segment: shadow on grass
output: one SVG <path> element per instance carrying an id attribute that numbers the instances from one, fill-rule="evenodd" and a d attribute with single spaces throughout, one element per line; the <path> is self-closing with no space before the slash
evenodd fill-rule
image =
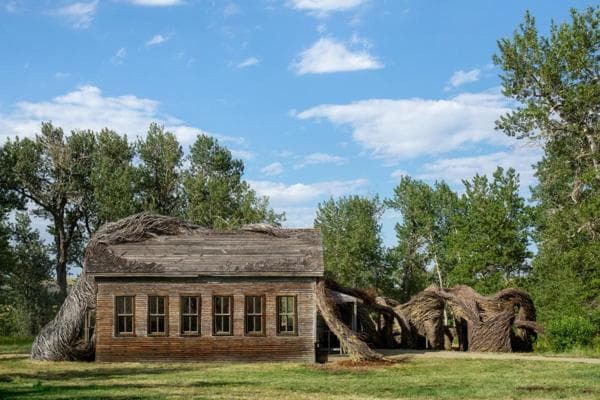
<path id="1" fill-rule="evenodd" d="M 30 398 L 51 399 L 55 398 L 70 399 L 147 399 L 164 398 L 164 393 L 151 394 L 151 390 L 161 388 L 221 388 L 236 386 L 252 385 L 258 382 L 249 382 L 229 380 L 201 381 L 190 382 L 182 384 L 178 383 L 169 384 L 163 383 L 113 383 L 109 385 L 100 385 L 94 384 L 82 386 L 80 385 L 55 385 L 51 382 L 42 382 L 38 381 L 31 384 L 24 383 L 25 387 L 3 388 L 0 387 L 0 400 Z M 131 392 L 144 394 L 141 396 L 133 394 L 128 394 Z"/>

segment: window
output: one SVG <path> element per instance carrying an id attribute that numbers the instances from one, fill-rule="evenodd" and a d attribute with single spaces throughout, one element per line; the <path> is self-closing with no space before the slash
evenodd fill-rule
<path id="1" fill-rule="evenodd" d="M 115 331 L 116 335 L 134 335 L 134 296 L 118 296 L 115 298 L 116 318 L 117 322 L 115 327 Z"/>
<path id="2" fill-rule="evenodd" d="M 213 303 L 214 317 L 213 321 L 214 327 L 214 335 L 231 335 L 233 331 L 232 326 L 232 318 L 233 300 L 232 296 L 213 296 Z"/>
<path id="3" fill-rule="evenodd" d="M 200 303 L 200 296 L 181 296 L 181 334 L 186 335 L 198 335 L 200 331 L 199 327 Z"/>
<path id="4" fill-rule="evenodd" d="M 167 302 L 167 298 L 163 296 L 148 296 L 148 335 L 165 335 L 167 332 L 167 323 L 166 318 Z"/>
<path id="5" fill-rule="evenodd" d="M 260 296 L 245 296 L 245 333 L 248 335 L 260 335 L 264 334 L 264 297 Z"/>
<path id="6" fill-rule="evenodd" d="M 278 334 L 296 334 L 296 296 L 277 296 L 277 317 L 278 315 L 277 330 Z"/>

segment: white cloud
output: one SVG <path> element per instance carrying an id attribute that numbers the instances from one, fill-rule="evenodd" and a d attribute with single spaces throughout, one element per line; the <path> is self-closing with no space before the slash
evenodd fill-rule
<path id="1" fill-rule="evenodd" d="M 499 165 L 505 169 L 512 167 L 520 174 L 521 187 L 522 191 L 526 190 L 528 186 L 533 185 L 536 181 L 534 174 L 534 170 L 532 166 L 540 160 L 542 156 L 542 152 L 540 148 L 530 144 L 528 145 L 516 145 L 505 150 L 482 155 L 461 157 L 443 158 L 430 163 L 426 163 L 423 167 L 423 173 L 417 175 L 420 179 L 435 180 L 444 180 L 452 184 L 460 184 L 463 179 L 469 179 L 478 174 L 491 176 Z"/>
<path id="2" fill-rule="evenodd" d="M 55 10 L 53 14 L 65 18 L 75 29 L 84 29 L 90 26 L 96 13 L 98 4 L 98 0 L 96 0 L 89 2 L 79 2 L 73 3 Z"/>
<path id="3" fill-rule="evenodd" d="M 506 145 L 514 141 L 494 129 L 494 122 L 502 114 L 509 110 L 507 101 L 497 90 L 478 93 L 464 93 L 446 100 L 436 100 L 415 98 L 409 99 L 370 99 L 342 105 L 320 105 L 295 114 L 298 119 L 326 119 L 335 125 L 351 127 L 353 139 L 375 156 L 393 162 L 405 159 L 411 159 L 419 156 L 446 153 L 461 148 L 466 145 L 484 143 Z"/>
<path id="4" fill-rule="evenodd" d="M 298 10 L 306 11 L 316 16 L 322 17 L 327 16 L 330 12 L 348 11 L 356 8 L 363 4 L 367 3 L 368 0 L 290 0 L 289 2 L 290 6 Z"/>
<path id="5" fill-rule="evenodd" d="M 169 39 L 168 35 L 167 37 L 160 34 L 156 34 L 150 39 L 146 42 L 146 46 L 150 47 L 151 46 L 155 46 L 164 43 L 169 40 Z"/>
<path id="6" fill-rule="evenodd" d="M 329 38 L 321 38 L 309 48 L 303 51 L 299 55 L 299 59 L 290 66 L 297 74 L 301 75 L 311 73 L 316 74 L 353 71 L 380 69 L 385 66 L 375 58 L 365 49 L 353 51 L 344 44 L 333 39 Z"/>
<path id="7" fill-rule="evenodd" d="M 126 48 L 120 48 L 110 60 L 112 64 L 117 65 L 121 65 L 123 62 L 127 54 L 127 52 Z"/>
<path id="8" fill-rule="evenodd" d="M 238 64 L 237 63 L 236 68 L 245 68 L 258 65 L 260 62 L 260 60 L 256 57 L 252 56 L 252 57 L 247 58 Z"/>
<path id="9" fill-rule="evenodd" d="M 191 144 L 199 133 L 215 137 L 221 141 L 240 145 L 244 144 L 244 138 L 221 135 L 208 132 L 192 126 L 174 117 L 162 114 L 159 109 L 160 102 L 150 99 L 137 97 L 133 95 L 115 96 L 104 96 L 99 88 L 94 86 L 82 86 L 71 92 L 54 98 L 49 101 L 35 102 L 19 102 L 9 112 L 0 108 L 0 142 L 4 141 L 6 137 L 25 136 L 30 137 L 39 132 L 41 121 L 52 121 L 55 125 L 63 128 L 66 133 L 76 129 L 91 129 L 97 131 L 107 127 L 132 138 L 136 136 L 145 136 L 147 128 L 151 122 L 157 122 L 176 135 L 183 144 Z"/>
<path id="10" fill-rule="evenodd" d="M 332 155 L 324 153 L 313 153 L 306 156 L 298 163 L 294 167 L 295 169 L 299 169 L 303 168 L 308 165 L 329 164 L 341 165 L 348 161 L 344 158 L 336 155 Z"/>
<path id="11" fill-rule="evenodd" d="M 479 80 L 481 73 L 481 69 L 471 69 L 473 70 L 465 71 L 461 70 L 454 72 L 449 81 L 449 85 L 454 88 L 462 85 L 468 83 L 474 82 Z"/>
<path id="12" fill-rule="evenodd" d="M 402 169 L 396 169 L 398 170 L 394 170 L 390 175 L 390 177 L 399 180 L 405 176 L 409 176 L 408 172 Z"/>
<path id="13" fill-rule="evenodd" d="M 162 7 L 179 5 L 184 3 L 184 1 L 180 0 L 129 0 L 129 3 L 136 5 L 154 7 Z"/>
<path id="14" fill-rule="evenodd" d="M 274 162 L 262 168 L 261 171 L 264 174 L 268 176 L 273 176 L 280 175 L 283 171 L 283 165 L 279 162 Z"/>
<path id="15" fill-rule="evenodd" d="M 231 152 L 234 158 L 242 159 L 242 160 L 246 161 L 251 160 L 255 158 L 255 154 L 252 152 L 247 150 L 237 149 L 230 149 Z"/>
<path id="16" fill-rule="evenodd" d="M 362 192 L 368 184 L 367 179 L 361 179 L 341 181 L 326 181 L 310 184 L 298 183 L 289 185 L 280 182 L 264 181 L 249 181 L 250 185 L 255 189 L 258 194 L 268 196 L 272 204 L 281 208 L 282 206 L 297 205 L 316 200 L 321 197 L 326 196 L 339 196 L 350 193 Z"/>

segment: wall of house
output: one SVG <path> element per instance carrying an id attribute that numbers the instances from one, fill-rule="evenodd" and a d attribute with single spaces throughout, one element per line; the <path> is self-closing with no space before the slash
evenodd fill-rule
<path id="1" fill-rule="evenodd" d="M 96 341 L 96 361 L 181 360 L 273 361 L 286 360 L 314 362 L 314 344 L 316 340 L 316 321 L 315 278 L 271 279 L 267 278 L 177 279 L 153 279 L 97 278 Z M 245 336 L 244 321 L 244 295 L 265 295 L 265 336 Z M 289 295 L 297 296 L 297 334 L 293 336 L 279 336 L 276 330 L 276 296 Z M 148 295 L 168 296 L 168 335 L 156 337 L 147 335 Z M 197 295 L 201 296 L 200 334 L 196 336 L 185 336 L 180 333 L 180 295 Z M 115 296 L 135 295 L 135 337 L 124 337 L 115 335 Z M 213 336 L 213 295 L 233 295 L 233 336 Z"/>

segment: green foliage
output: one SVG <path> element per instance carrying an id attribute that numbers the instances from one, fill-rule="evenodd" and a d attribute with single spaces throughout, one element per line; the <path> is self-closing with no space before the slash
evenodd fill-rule
<path id="1" fill-rule="evenodd" d="M 93 166 L 90 177 L 95 202 L 93 212 L 94 227 L 96 228 L 107 222 L 114 221 L 140 211 L 139 201 L 136 197 L 136 185 L 137 179 L 136 170 L 132 163 L 134 155 L 134 148 L 129 143 L 126 135 L 122 136 L 111 130 L 104 129 L 96 135 L 96 147 L 92 158 Z"/>
<path id="2" fill-rule="evenodd" d="M 138 168 L 139 176 L 139 190 L 144 209 L 161 214 L 177 216 L 181 215 L 182 203 L 180 190 L 181 182 L 181 167 L 183 159 L 183 150 L 173 133 L 166 131 L 156 123 L 152 123 L 149 128 L 146 137 L 138 140 L 137 147 L 138 154 L 141 162 Z"/>
<path id="3" fill-rule="evenodd" d="M 394 286 L 400 288 L 402 300 L 406 300 L 424 288 L 428 282 L 435 281 L 438 285 L 446 286 L 447 274 L 451 267 L 451 261 L 448 257 L 448 237 L 458 201 L 457 195 L 443 182 L 436 182 L 433 187 L 421 181 L 404 176 L 394 191 L 394 197 L 384 202 L 387 206 L 401 213 L 403 222 L 396 224 L 395 228 L 398 244 L 390 253 L 395 272 Z"/>
<path id="4" fill-rule="evenodd" d="M 184 174 L 183 183 L 186 203 L 185 208 L 185 216 L 189 220 L 203 226 L 213 228 L 231 228 L 250 223 L 265 222 L 277 225 L 282 221 L 283 215 L 275 214 L 268 206 L 268 200 L 257 195 L 242 178 L 244 167 L 242 160 L 234 159 L 230 151 L 226 148 L 220 145 L 216 139 L 205 135 L 199 135 L 190 150 L 189 158 L 190 166 Z"/>
<path id="5" fill-rule="evenodd" d="M 20 336 L 28 334 L 28 328 L 24 317 L 17 307 L 7 304 L 0 304 L 0 336 Z"/>
<path id="6" fill-rule="evenodd" d="M 529 269 L 528 259 L 532 256 L 528 249 L 531 221 L 531 208 L 525 205 L 525 200 L 519 193 L 519 179 L 514 169 L 504 170 L 500 167 L 494 172 L 492 182 L 485 176 L 476 175 L 471 181 L 464 181 L 465 191 L 458 204 L 457 212 L 453 215 L 448 233 L 449 252 L 453 265 L 448 275 L 449 285 L 466 284 L 485 294 L 490 294 L 509 286 L 515 286 L 515 279 L 526 274 Z"/>
<path id="7" fill-rule="evenodd" d="M 16 309 L 23 314 L 27 329 L 26 333 L 33 335 L 38 333 L 40 328 L 49 320 L 53 312 L 54 299 L 48 292 L 46 285 L 51 279 L 52 262 L 49 255 L 49 249 L 41 240 L 37 231 L 31 229 L 31 221 L 26 213 L 18 213 L 12 231 L 13 251 L 15 262 L 13 270 L 8 274 L 7 290 Z"/>
<path id="8" fill-rule="evenodd" d="M 598 324 L 583 316 L 577 316 L 563 315 L 555 319 L 549 321 L 546 325 L 546 332 L 551 350 L 559 352 L 570 350 L 578 346 L 587 346 L 591 345 L 595 337 L 600 331 Z"/>
<path id="9" fill-rule="evenodd" d="M 538 185 L 532 192 L 537 203 L 536 218 L 536 236 L 539 252 L 534 261 L 529 287 L 539 308 L 542 322 L 551 322 L 563 315 L 585 315 L 597 320 L 599 315 L 600 289 L 600 155 L 598 147 L 600 135 L 600 8 L 596 6 L 580 11 L 572 10 L 570 23 L 552 24 L 548 37 L 539 34 L 533 17 L 527 12 L 524 21 L 512 37 L 499 40 L 499 54 L 493 58 L 502 69 L 503 93 L 519 102 L 518 107 L 497 121 L 497 127 L 510 136 L 539 140 L 544 148 L 544 157 L 537 166 Z"/>
<path id="10" fill-rule="evenodd" d="M 77 261 L 83 243 L 85 230 L 83 224 L 93 201 L 93 194 L 90 180 L 92 165 L 92 155 L 94 148 L 94 134 L 89 131 L 75 131 L 66 138 L 61 128 L 56 128 L 49 123 L 43 123 L 41 133 L 32 139 L 26 138 L 7 141 L 2 150 L 0 164 L 11 164 L 10 178 L 5 181 L 5 188 L 12 195 L 32 204 L 35 214 L 49 219 L 51 223 L 50 232 L 54 237 L 53 250 L 56 254 L 55 265 L 57 280 L 62 295 L 66 296 L 67 284 L 67 265 Z"/>
<path id="11" fill-rule="evenodd" d="M 383 211 L 382 205 L 378 197 L 370 199 L 358 196 L 347 196 L 336 200 L 331 199 L 319 204 L 314 226 L 321 230 L 324 252 L 325 274 L 341 284 L 353 287 L 385 287 L 386 273 L 380 234 L 381 228 L 379 219 Z"/>

